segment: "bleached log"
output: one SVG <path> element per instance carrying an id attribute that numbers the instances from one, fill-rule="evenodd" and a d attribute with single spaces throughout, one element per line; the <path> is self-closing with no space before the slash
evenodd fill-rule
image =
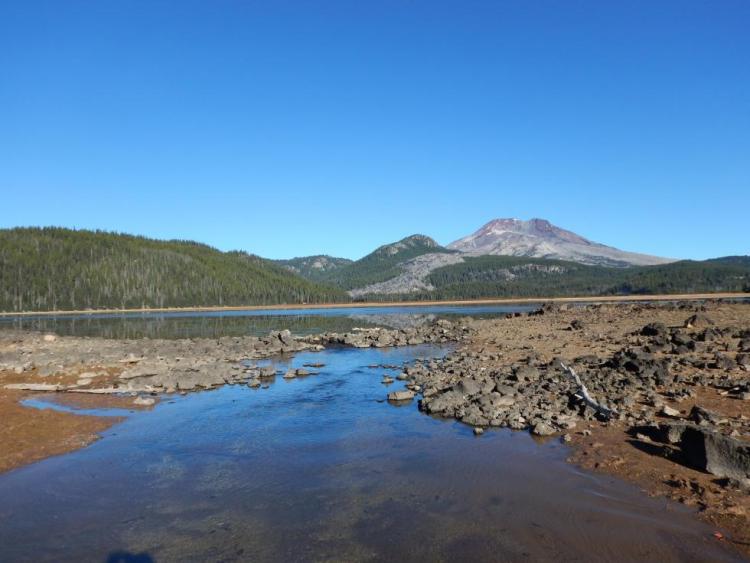
<path id="1" fill-rule="evenodd" d="M 608 419 L 617 416 L 617 412 L 600 404 L 592 398 L 587 388 L 573 368 L 561 363 L 563 370 L 571 376 L 578 387 L 577 395 L 589 406 L 594 409 L 600 414 Z"/>

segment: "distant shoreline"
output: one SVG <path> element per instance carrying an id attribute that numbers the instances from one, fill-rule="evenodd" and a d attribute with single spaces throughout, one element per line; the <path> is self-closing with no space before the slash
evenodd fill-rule
<path id="1" fill-rule="evenodd" d="M 79 310 L 32 311 L 18 312 L 0 312 L 0 317 L 75 315 L 95 315 L 139 313 L 210 312 L 233 311 L 334 309 L 363 308 L 452 306 L 505 305 L 533 304 L 546 302 L 569 303 L 592 302 L 601 303 L 637 301 L 672 301 L 730 299 L 750 299 L 750 293 L 698 293 L 694 294 L 675 294 L 596 296 L 561 297 L 506 298 L 463 300 L 410 301 L 307 304 L 258 305 L 240 306 L 221 306 L 150 308 Z"/>

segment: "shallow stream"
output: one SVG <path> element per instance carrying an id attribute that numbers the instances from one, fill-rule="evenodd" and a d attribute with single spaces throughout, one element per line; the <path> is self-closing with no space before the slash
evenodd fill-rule
<path id="1" fill-rule="evenodd" d="M 502 561 L 506 560 L 605 561 L 729 561 L 736 557 L 710 536 L 712 531 L 681 506 L 648 497 L 633 487 L 605 476 L 588 474 L 565 462 L 569 450 L 556 439 L 538 442 L 527 433 L 491 429 L 479 438 L 461 423 L 435 419 L 418 412 L 416 402 L 397 407 L 384 401 L 387 392 L 401 385 L 382 386 L 382 374 L 399 372 L 369 365 L 391 365 L 446 353 L 436 346 L 393 349 L 345 349 L 300 354 L 277 365 L 282 369 L 312 362 L 326 363 L 319 374 L 289 381 L 277 378 L 267 390 L 230 385 L 214 391 L 166 397 L 150 412 L 133 412 L 90 447 L 0 475 L 0 561 L 373 561 Z"/>

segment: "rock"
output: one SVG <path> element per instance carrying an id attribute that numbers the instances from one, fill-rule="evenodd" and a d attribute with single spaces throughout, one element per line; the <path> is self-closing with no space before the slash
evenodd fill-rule
<path id="1" fill-rule="evenodd" d="M 584 323 L 578 319 L 574 319 L 570 324 L 571 331 L 572 330 L 576 331 L 580 330 L 583 330 L 585 327 Z"/>
<path id="2" fill-rule="evenodd" d="M 259 373 L 259 377 L 263 379 L 264 378 L 272 378 L 276 376 L 277 371 L 274 366 L 265 366 L 260 368 Z"/>
<path id="3" fill-rule="evenodd" d="M 129 353 L 127 357 L 119 361 L 121 362 L 119 363 L 130 364 L 136 363 L 142 360 L 140 359 L 142 358 L 136 357 L 133 353 Z"/>
<path id="4" fill-rule="evenodd" d="M 750 478 L 750 444 L 718 433 L 704 428 L 688 426 L 683 433 L 680 444 L 682 452 L 688 462 L 695 467 L 706 471 L 720 477 L 731 478 L 741 480 Z"/>
<path id="5" fill-rule="evenodd" d="M 307 370 L 301 368 L 297 368 L 295 371 L 296 376 L 301 377 L 307 376 L 312 375 L 310 374 L 312 373 Z"/>
<path id="6" fill-rule="evenodd" d="M 660 322 L 656 322 L 654 323 L 650 323 L 646 325 L 641 329 L 640 334 L 644 336 L 665 336 L 669 333 L 665 324 Z"/>
<path id="7" fill-rule="evenodd" d="M 257 388 L 261 386 L 261 383 L 259 379 L 250 379 L 252 380 L 248 381 L 247 386 L 251 388 Z"/>
<path id="8" fill-rule="evenodd" d="M 382 384 L 387 385 L 392 384 L 394 381 L 394 379 L 387 376 L 384 376 L 381 382 Z"/>
<path id="9" fill-rule="evenodd" d="M 284 379 L 292 379 L 297 377 L 295 370 L 291 369 L 288 369 L 283 376 Z"/>
<path id="10" fill-rule="evenodd" d="M 473 432 L 475 436 L 479 436 L 483 434 L 484 433 L 484 429 L 481 427 L 474 427 L 473 430 Z"/>
<path id="11" fill-rule="evenodd" d="M 699 312 L 686 319 L 684 326 L 686 328 L 703 328 L 711 326 L 715 324 L 705 313 Z"/>
<path id="12" fill-rule="evenodd" d="M 54 334 L 45 334 L 43 337 L 44 342 L 54 342 L 57 340 L 57 336 Z"/>
<path id="13" fill-rule="evenodd" d="M 144 406 L 151 406 L 155 404 L 155 399 L 150 397 L 146 397 L 138 396 L 133 400 L 133 404 L 135 405 Z"/>
<path id="14" fill-rule="evenodd" d="M 89 385 L 92 381 L 92 379 L 90 378 L 81 378 L 77 380 L 76 385 L 82 386 L 87 385 Z"/>
<path id="15" fill-rule="evenodd" d="M 460 381 L 452 388 L 456 391 L 462 395 L 471 396 L 478 394 L 481 390 L 481 385 L 476 380 L 469 378 L 465 378 Z"/>
<path id="16" fill-rule="evenodd" d="M 539 436 L 549 436 L 555 434 L 556 432 L 552 427 L 547 424 L 543 422 L 538 422 L 540 423 L 535 424 L 532 430 L 532 434 Z"/>
<path id="17" fill-rule="evenodd" d="M 15 384 L 7 384 L 3 387 L 6 389 L 20 390 L 35 391 L 59 391 L 63 389 L 63 386 L 54 384 L 44 384 L 22 383 Z"/>
<path id="18" fill-rule="evenodd" d="M 514 375 L 517 381 L 524 382 L 529 382 L 538 381 L 540 377 L 540 372 L 538 368 L 531 366 L 521 366 L 514 369 Z"/>
<path id="19" fill-rule="evenodd" d="M 727 421 L 719 415 L 695 404 L 688 415 L 688 418 L 700 426 L 710 425 L 714 426 Z"/>
<path id="20" fill-rule="evenodd" d="M 399 402 L 406 401 L 411 401 L 415 396 L 415 392 L 408 390 L 404 390 L 402 391 L 397 391 L 389 393 L 387 397 L 389 401 Z"/>
<path id="21" fill-rule="evenodd" d="M 466 400 L 463 394 L 456 390 L 451 390 L 433 397 L 423 403 L 424 410 L 429 413 L 452 417 L 459 408 L 466 404 Z"/>
<path id="22" fill-rule="evenodd" d="M 736 364 L 734 360 L 728 356 L 720 353 L 716 353 L 713 361 L 709 366 L 715 369 L 727 370 L 731 370 L 735 368 Z"/>
<path id="23" fill-rule="evenodd" d="M 669 405 L 664 405 L 659 411 L 661 415 L 671 417 L 680 417 L 681 415 L 680 411 L 677 410 L 668 406 Z"/>

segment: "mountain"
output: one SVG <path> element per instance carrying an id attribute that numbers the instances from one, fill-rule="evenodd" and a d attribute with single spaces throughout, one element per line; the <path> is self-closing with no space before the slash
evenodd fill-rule
<path id="1" fill-rule="evenodd" d="M 351 259 L 333 257 L 326 255 L 316 255 L 314 256 L 300 257 L 284 260 L 274 260 L 275 263 L 283 267 L 296 274 L 313 281 L 320 281 L 333 271 L 352 263 Z"/>
<path id="2" fill-rule="evenodd" d="M 0 230 L 0 311 L 25 311 L 115 308 L 216 306 L 347 301 L 348 297 L 343 291 L 311 282 L 270 261 L 242 252 L 223 252 L 205 245 L 188 241 L 162 241 L 122 234 L 53 228 L 17 228 Z"/>
<path id="3" fill-rule="evenodd" d="M 449 249 L 456 250 L 471 256 L 494 255 L 531 257 L 564 260 L 584 264 L 617 267 L 655 265 L 669 263 L 675 260 L 624 251 L 591 241 L 572 232 L 560 228 L 542 219 L 533 219 L 526 221 L 515 219 L 496 219 L 486 224 L 477 231 L 448 245 Z"/>
<path id="4" fill-rule="evenodd" d="M 518 297 L 590 296 L 720 292 L 750 292 L 750 257 L 729 257 L 700 261 L 687 260 L 653 266 L 635 266 L 624 268 L 580 264 L 576 262 L 525 257 L 484 255 L 476 257 L 463 256 L 461 262 L 434 269 L 421 282 L 430 289 L 399 295 L 354 295 L 367 300 L 389 300 L 400 299 L 419 300 Z"/>
<path id="5" fill-rule="evenodd" d="M 370 254 L 348 265 L 338 268 L 321 278 L 322 281 L 346 290 L 356 290 L 356 293 L 383 293 L 376 285 L 396 278 L 404 273 L 404 265 L 419 258 L 423 261 L 439 260 L 443 256 L 455 253 L 443 247 L 429 237 L 422 235 L 412 235 L 397 242 L 381 246 Z"/>

